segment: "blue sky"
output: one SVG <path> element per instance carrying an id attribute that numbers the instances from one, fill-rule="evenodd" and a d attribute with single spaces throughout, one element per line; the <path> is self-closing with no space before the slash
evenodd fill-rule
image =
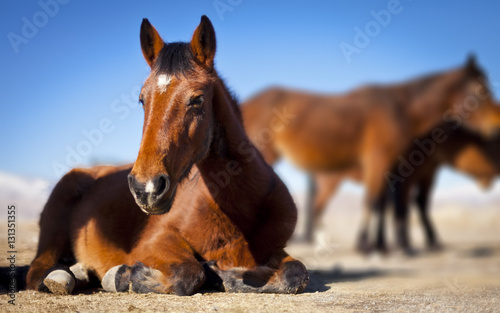
<path id="1" fill-rule="evenodd" d="M 0 3 L 1 64 L 2 108 L 0 128 L 0 171 L 56 181 L 60 176 L 60 171 L 54 169 L 54 164 L 87 166 L 96 162 L 129 162 L 135 159 L 140 142 L 143 114 L 137 105 L 136 93 L 149 71 L 140 51 L 139 29 L 142 18 L 147 17 L 166 41 L 188 41 L 202 14 L 206 14 L 213 22 L 218 42 L 216 66 L 228 85 L 242 100 L 270 85 L 280 85 L 322 92 L 342 92 L 370 82 L 385 83 L 397 82 L 430 72 L 462 65 L 470 52 L 474 52 L 492 81 L 500 81 L 500 43 L 497 39 L 500 29 L 498 18 L 500 3 L 496 1 L 428 1 L 416 0 L 386 1 L 252 1 L 248 0 L 160 1 L 101 1 L 53 0 L 29 1 L 7 0 Z M 347 61 L 340 47 L 342 43 L 353 45 L 357 28 L 366 31 L 376 20 L 371 12 L 389 11 L 388 6 L 395 8 L 385 24 L 371 29 L 370 41 Z M 291 182 L 301 176 L 288 165 L 280 164 L 277 170 Z M 441 184 L 463 182 L 460 177 L 448 172 L 440 180 Z M 78 149 L 85 152 L 81 160 L 70 157 Z M 499 85 L 492 90 L 498 100 Z"/>

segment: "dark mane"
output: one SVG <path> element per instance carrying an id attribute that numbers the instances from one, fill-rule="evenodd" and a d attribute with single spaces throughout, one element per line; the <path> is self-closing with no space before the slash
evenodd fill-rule
<path id="1" fill-rule="evenodd" d="M 404 83 L 409 87 L 412 92 L 417 94 L 422 92 L 435 83 L 439 79 L 445 75 L 449 73 L 449 71 L 442 71 L 433 73 L 413 79 Z M 482 69 L 477 66 L 474 62 L 470 62 L 460 69 L 464 73 L 462 79 L 466 80 L 471 79 L 485 78 L 485 75 Z"/>
<path id="2" fill-rule="evenodd" d="M 468 68 L 469 74 L 470 76 L 475 77 L 486 77 L 486 76 L 483 69 L 479 67 L 475 66 L 475 67 Z"/>
<path id="3" fill-rule="evenodd" d="M 153 70 L 158 74 L 162 74 L 173 75 L 177 77 L 188 74 L 194 70 L 195 59 L 193 54 L 191 51 L 189 43 L 181 42 L 175 42 L 173 43 L 169 43 L 164 45 L 159 54 L 155 62 Z"/>
<path id="4" fill-rule="evenodd" d="M 423 91 L 433 84 L 435 81 L 443 76 L 444 72 L 438 72 L 419 77 L 414 79 L 408 82 L 408 86 L 409 86 L 411 91 L 415 93 L 419 93 Z"/>
<path id="5" fill-rule="evenodd" d="M 241 109 L 240 110 L 239 100 L 235 93 L 227 87 L 227 85 L 224 80 L 219 76 L 219 78 L 221 81 L 225 91 L 227 94 L 230 100 L 231 106 L 235 111 L 235 113 L 240 122 L 243 123 Z"/>

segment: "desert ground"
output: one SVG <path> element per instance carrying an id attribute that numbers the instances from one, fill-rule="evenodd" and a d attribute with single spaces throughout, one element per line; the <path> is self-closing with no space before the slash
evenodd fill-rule
<path id="1" fill-rule="evenodd" d="M 438 204 L 438 208 L 434 208 L 433 215 L 440 239 L 444 246 L 443 251 L 431 253 L 425 250 L 422 233 L 416 216 L 411 216 L 412 240 L 417 252 L 415 256 L 408 257 L 398 253 L 364 256 L 357 254 L 353 249 L 360 213 L 359 203 L 355 200 L 342 202 L 334 201 L 323 220 L 323 225 L 314 245 L 291 242 L 288 248 L 289 253 L 304 262 L 310 271 L 311 279 L 307 288 L 303 293 L 296 295 L 258 294 L 238 294 L 203 292 L 187 297 L 153 294 L 109 293 L 96 289 L 66 296 L 59 296 L 23 290 L 15 295 L 15 305 L 9 304 L 10 297 L 5 291 L 6 277 L 2 276 L 2 293 L 0 297 L 0 312 L 274 312 L 438 312 L 500 312 L 500 206 L 497 202 L 475 206 L 473 201 L 465 204 Z M 21 277 L 36 252 L 38 229 L 36 221 L 18 219 L 16 265 Z M 0 244 L 6 252 L 6 223 L 2 223 Z M 5 256 L 0 259 L 0 266 L 5 267 L 9 265 Z"/>

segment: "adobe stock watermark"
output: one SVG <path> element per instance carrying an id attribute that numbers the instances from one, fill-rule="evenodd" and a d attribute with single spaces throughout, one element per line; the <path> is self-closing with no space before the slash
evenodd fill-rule
<path id="1" fill-rule="evenodd" d="M 337 241 L 331 236 L 319 236 L 317 243 L 312 254 L 308 255 L 303 261 L 305 266 L 310 270 L 319 270 L 322 264 L 328 264 L 331 259 L 335 256 L 335 252 L 339 249 L 340 245 L 341 244 Z"/>
<path id="2" fill-rule="evenodd" d="M 404 10 L 399 0 L 388 0 L 386 8 L 378 11 L 372 10 L 371 9 L 370 14 L 373 19 L 369 21 L 361 28 L 356 26 L 354 29 L 355 34 L 351 43 L 342 42 L 338 45 L 347 63 L 351 63 L 353 54 L 359 54 L 370 44 L 372 39 L 376 37 L 381 33 L 382 29 L 387 27 L 391 22 L 394 16 L 399 14 Z"/>
<path id="3" fill-rule="evenodd" d="M 265 146 L 274 140 L 276 134 L 282 131 L 297 115 L 288 111 L 287 105 L 283 106 L 281 111 L 275 108 L 272 109 L 273 116 L 269 122 L 269 127 L 265 127 L 258 130 L 257 134 L 252 138 L 254 144 L 261 152 Z"/>
<path id="4" fill-rule="evenodd" d="M 75 146 L 65 145 L 66 155 L 63 162 L 56 161 L 52 162 L 52 167 L 53 171 L 58 178 L 74 167 L 81 164 L 87 156 L 90 156 L 95 148 L 103 143 L 105 136 L 114 132 L 116 128 L 114 120 L 125 120 L 130 114 L 131 110 L 139 108 L 141 106 L 133 99 L 138 99 L 141 88 L 141 86 L 135 86 L 129 93 L 123 94 L 112 102 L 110 106 L 110 109 L 113 115 L 101 118 L 95 128 L 87 129 L 83 129 L 81 133 L 83 137 Z"/>
<path id="5" fill-rule="evenodd" d="M 224 14 L 227 12 L 231 12 L 237 7 L 243 3 L 243 0 L 214 0 L 212 4 L 218 16 L 221 21 L 224 21 Z"/>
<path id="6" fill-rule="evenodd" d="M 384 175 L 386 182 L 389 186 L 392 192 L 394 192 L 396 183 L 402 183 L 414 173 L 416 169 L 424 163 L 429 157 L 435 153 L 438 145 L 442 144 L 448 140 L 449 136 L 441 126 L 436 126 L 426 138 L 415 139 L 413 148 L 406 156 L 400 155 L 397 160 L 399 164 L 397 168 L 397 173 L 387 172 Z M 482 82 L 473 93 L 467 96 L 460 102 L 456 103 L 450 108 L 444 112 L 442 119 L 443 123 L 450 123 L 452 132 L 463 125 L 465 119 L 469 118 L 471 114 L 479 109 L 481 102 L 487 99 L 490 95 L 485 88 L 486 82 L 483 80 Z"/>
<path id="7" fill-rule="evenodd" d="M 16 276 L 17 278 L 16 261 L 17 250 L 16 241 L 16 204 L 11 204 L 7 206 L 7 246 L 7 259 L 9 263 L 8 276 L 9 276 L 8 293 L 8 303 L 14 305 L 16 304 L 16 293 L 18 290 Z"/>
<path id="8" fill-rule="evenodd" d="M 71 0 L 39 0 L 37 3 L 40 8 L 40 10 L 34 13 L 31 18 L 24 16 L 21 19 L 22 25 L 19 32 L 8 32 L 7 37 L 13 50 L 17 54 L 20 50 L 20 45 L 25 45 L 39 33 L 40 29 L 46 26 L 51 18 L 54 18 L 59 12 L 62 5 L 68 4 Z"/>

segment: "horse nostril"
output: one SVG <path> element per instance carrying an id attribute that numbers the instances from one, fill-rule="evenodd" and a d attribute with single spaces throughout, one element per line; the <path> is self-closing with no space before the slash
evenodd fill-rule
<path id="1" fill-rule="evenodd" d="M 129 188 L 133 193 L 134 191 L 135 183 L 135 179 L 133 175 L 131 174 L 130 173 L 127 177 L 129 186 Z"/>
<path id="2" fill-rule="evenodd" d="M 154 193 L 157 198 L 161 198 L 169 188 L 170 182 L 169 183 L 169 178 L 167 175 L 161 174 L 154 179 L 154 183 L 155 189 L 153 193 Z"/>
<path id="3" fill-rule="evenodd" d="M 129 188 L 133 195 L 137 196 L 141 194 L 141 190 L 140 185 L 136 179 L 134 175 L 130 174 L 127 176 Z"/>

